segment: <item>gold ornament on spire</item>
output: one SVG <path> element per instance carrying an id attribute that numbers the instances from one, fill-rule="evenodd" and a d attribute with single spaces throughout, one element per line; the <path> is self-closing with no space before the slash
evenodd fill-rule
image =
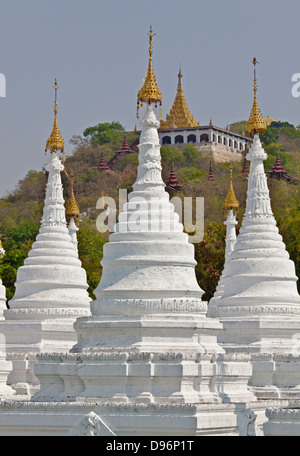
<path id="1" fill-rule="evenodd" d="M 200 122 L 197 123 L 191 113 L 186 102 L 183 90 L 182 79 L 183 75 L 180 67 L 178 78 L 178 83 L 176 96 L 169 114 L 166 117 L 166 121 L 161 121 L 161 129 L 194 127 L 200 126 Z"/>
<path id="2" fill-rule="evenodd" d="M 149 35 L 149 57 L 148 70 L 143 81 L 143 84 L 140 89 L 137 96 L 137 118 L 139 117 L 138 113 L 139 111 L 139 107 L 144 105 L 142 104 L 145 103 L 150 104 L 154 103 L 156 108 L 158 103 L 161 107 L 162 101 L 162 95 L 158 87 L 156 79 L 156 75 L 153 70 L 152 57 L 153 49 L 152 51 L 153 36 L 155 36 L 152 31 L 151 25 L 148 35 Z"/>
<path id="3" fill-rule="evenodd" d="M 254 100 L 252 110 L 249 119 L 247 123 L 247 129 L 246 127 L 247 132 L 254 135 L 260 132 L 262 132 L 266 130 L 266 124 L 261 113 L 257 103 L 256 92 L 257 94 L 257 88 L 256 69 L 256 65 L 259 63 L 255 57 L 252 62 L 254 66 Z"/>
<path id="4" fill-rule="evenodd" d="M 46 144 L 45 153 L 49 150 L 50 150 L 51 154 L 58 152 L 60 150 L 64 155 L 64 142 L 62 137 L 60 131 L 57 120 L 57 95 L 58 85 L 56 80 L 55 78 L 54 87 L 55 91 L 54 112 L 54 124 L 50 135 L 48 139 Z"/>
<path id="5" fill-rule="evenodd" d="M 230 165 L 230 184 L 227 196 L 225 200 L 224 207 L 227 211 L 228 212 L 231 210 L 237 211 L 237 210 L 239 207 L 239 203 L 235 195 L 235 193 L 233 187 L 233 167 L 231 162 Z"/>
<path id="6" fill-rule="evenodd" d="M 75 177 L 73 171 L 71 171 L 71 179 L 70 177 L 71 183 L 71 195 L 65 211 L 66 217 L 73 218 L 75 222 L 76 220 L 79 216 L 80 212 L 78 204 L 75 198 L 74 191 L 74 183 Z"/>

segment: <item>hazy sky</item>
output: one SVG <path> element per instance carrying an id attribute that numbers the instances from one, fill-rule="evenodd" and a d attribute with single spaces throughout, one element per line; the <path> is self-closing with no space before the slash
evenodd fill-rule
<path id="1" fill-rule="evenodd" d="M 59 84 L 59 125 L 65 142 L 66 154 L 72 154 L 72 148 L 68 141 L 75 134 L 81 134 L 86 127 L 102 122 L 120 121 L 128 130 L 132 130 L 136 122 L 136 96 L 147 68 L 148 56 L 148 31 L 151 24 L 155 33 L 153 61 L 159 87 L 163 96 L 163 119 L 170 108 L 175 96 L 179 66 L 182 67 L 184 92 L 191 111 L 197 121 L 207 125 L 211 116 L 216 125 L 223 127 L 228 123 L 248 118 L 252 103 L 253 56 L 257 57 L 260 63 L 257 68 L 259 105 L 263 114 L 298 125 L 300 121 L 300 98 L 294 98 L 291 93 L 293 73 L 300 73 L 300 51 L 299 40 L 300 0 L 53 0 L 0 0 L 0 72 L 6 76 L 6 98 L 0 98 L 0 146 L 1 154 L 0 197 L 14 189 L 18 181 L 31 169 L 40 170 L 46 161 L 44 149 L 53 124 L 53 82 L 56 77 Z"/>

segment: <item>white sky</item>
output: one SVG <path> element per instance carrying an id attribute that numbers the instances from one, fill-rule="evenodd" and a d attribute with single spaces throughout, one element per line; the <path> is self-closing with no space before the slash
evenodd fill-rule
<path id="1" fill-rule="evenodd" d="M 292 74 L 300 72 L 299 20 L 300 14 L 300 1 L 296 0 L 142 0 L 0 0 L 0 72 L 6 76 L 6 98 L 0 98 L 0 147 L 1 155 L 0 196 L 5 196 L 30 169 L 40 170 L 45 163 L 44 148 L 53 124 L 53 82 L 56 77 L 59 84 L 59 124 L 66 146 L 66 153 L 70 155 L 72 148 L 68 140 L 75 134 L 81 134 L 86 127 L 102 122 L 120 121 L 128 130 L 133 129 L 136 122 L 136 96 L 147 68 L 148 56 L 148 31 L 151 24 L 155 33 L 153 61 L 159 87 L 163 95 L 163 119 L 170 108 L 175 96 L 179 66 L 182 67 L 184 92 L 191 111 L 197 121 L 207 125 L 211 116 L 215 125 L 223 127 L 228 123 L 248 118 L 252 103 L 253 56 L 257 57 L 260 63 L 257 68 L 259 105 L 263 114 L 298 125 L 300 121 L 300 98 L 292 98 Z"/>

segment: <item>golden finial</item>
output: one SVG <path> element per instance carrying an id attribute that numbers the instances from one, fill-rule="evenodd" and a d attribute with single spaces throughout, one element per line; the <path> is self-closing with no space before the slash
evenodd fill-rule
<path id="1" fill-rule="evenodd" d="M 256 95 L 257 91 L 256 67 L 256 65 L 259 63 L 255 57 L 252 62 L 254 66 L 254 100 L 252 109 L 247 125 L 246 131 L 249 133 L 254 135 L 260 132 L 262 132 L 266 130 L 266 124 L 262 116 L 259 108 L 258 108 Z"/>
<path id="2" fill-rule="evenodd" d="M 59 149 L 63 154 L 64 152 L 64 142 L 61 135 L 57 120 L 57 94 L 58 86 L 57 81 L 55 78 L 54 87 L 55 91 L 54 112 L 54 123 L 53 128 L 49 137 L 46 144 L 45 153 L 49 150 L 50 150 L 51 154 L 56 153 Z"/>
<path id="3" fill-rule="evenodd" d="M 230 163 L 230 184 L 227 196 L 225 200 L 224 207 L 229 212 L 230 210 L 234 210 L 236 211 L 239 207 L 239 203 L 237 199 L 236 198 L 233 187 L 233 167 L 231 161 Z"/>
<path id="4" fill-rule="evenodd" d="M 67 217 L 74 218 L 74 222 L 79 216 L 80 212 L 78 204 L 75 198 L 74 191 L 74 183 L 75 177 L 73 171 L 71 170 L 70 176 L 71 184 L 71 195 L 68 203 L 66 207 L 65 213 Z"/>
<path id="5" fill-rule="evenodd" d="M 152 57 L 153 49 L 152 51 L 153 36 L 155 36 L 152 31 L 152 27 L 150 25 L 149 36 L 149 57 L 148 70 L 146 74 L 142 85 L 138 93 L 137 100 L 137 119 L 138 117 L 139 105 L 143 106 L 143 103 L 152 104 L 150 103 L 155 103 L 155 107 L 157 107 L 157 103 L 162 104 L 162 95 L 158 87 L 156 79 L 156 75 L 153 70 Z"/>

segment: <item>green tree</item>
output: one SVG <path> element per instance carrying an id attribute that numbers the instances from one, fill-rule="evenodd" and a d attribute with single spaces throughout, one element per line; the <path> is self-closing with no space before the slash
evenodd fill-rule
<path id="1" fill-rule="evenodd" d="M 182 153 L 182 152 L 179 151 L 177 147 L 175 147 L 168 145 L 166 145 L 161 147 L 161 158 L 163 162 L 171 163 L 173 160 L 174 165 L 177 166 L 181 165 L 184 161 L 184 157 Z"/>
<path id="2" fill-rule="evenodd" d="M 203 300 L 209 301 L 213 297 L 224 266 L 225 254 L 225 238 L 226 230 L 224 224 L 220 224 L 213 222 L 206 224 L 203 241 L 195 245 L 195 258 L 197 262 L 196 271 L 196 275 L 199 285 L 205 293 L 203 296 Z"/>
<path id="3" fill-rule="evenodd" d="M 120 145 L 122 141 L 124 136 L 125 129 L 118 121 L 114 121 L 110 123 L 106 122 L 107 123 L 100 123 L 92 127 L 86 128 L 83 133 L 84 137 L 90 142 L 93 142 L 100 145 L 107 144 L 115 144 Z"/>
<path id="4" fill-rule="evenodd" d="M 229 125 L 230 131 L 237 132 L 235 133 L 241 134 L 246 133 L 246 127 L 247 121 L 245 120 L 241 121 L 238 121 L 233 123 Z"/>
<path id="5" fill-rule="evenodd" d="M 197 163 L 199 152 L 193 145 L 189 144 L 188 144 L 184 147 L 183 154 L 186 160 L 186 164 L 189 166 L 195 166 Z"/>
<path id="6" fill-rule="evenodd" d="M 272 127 L 273 122 L 272 124 L 268 126 L 266 130 L 264 132 L 260 133 L 260 138 L 264 145 L 268 145 L 277 141 L 279 137 L 279 132 L 277 128 Z"/>
<path id="7" fill-rule="evenodd" d="M 100 262 L 103 256 L 103 245 L 108 240 L 98 232 L 95 223 L 90 224 L 88 220 L 84 220 L 81 224 L 78 234 L 78 247 L 79 257 L 82 263 L 82 267 L 86 270 L 87 276 L 87 281 L 89 285 L 88 291 L 92 299 L 95 299 L 93 292 L 98 285 L 101 277 L 102 268 Z"/>

